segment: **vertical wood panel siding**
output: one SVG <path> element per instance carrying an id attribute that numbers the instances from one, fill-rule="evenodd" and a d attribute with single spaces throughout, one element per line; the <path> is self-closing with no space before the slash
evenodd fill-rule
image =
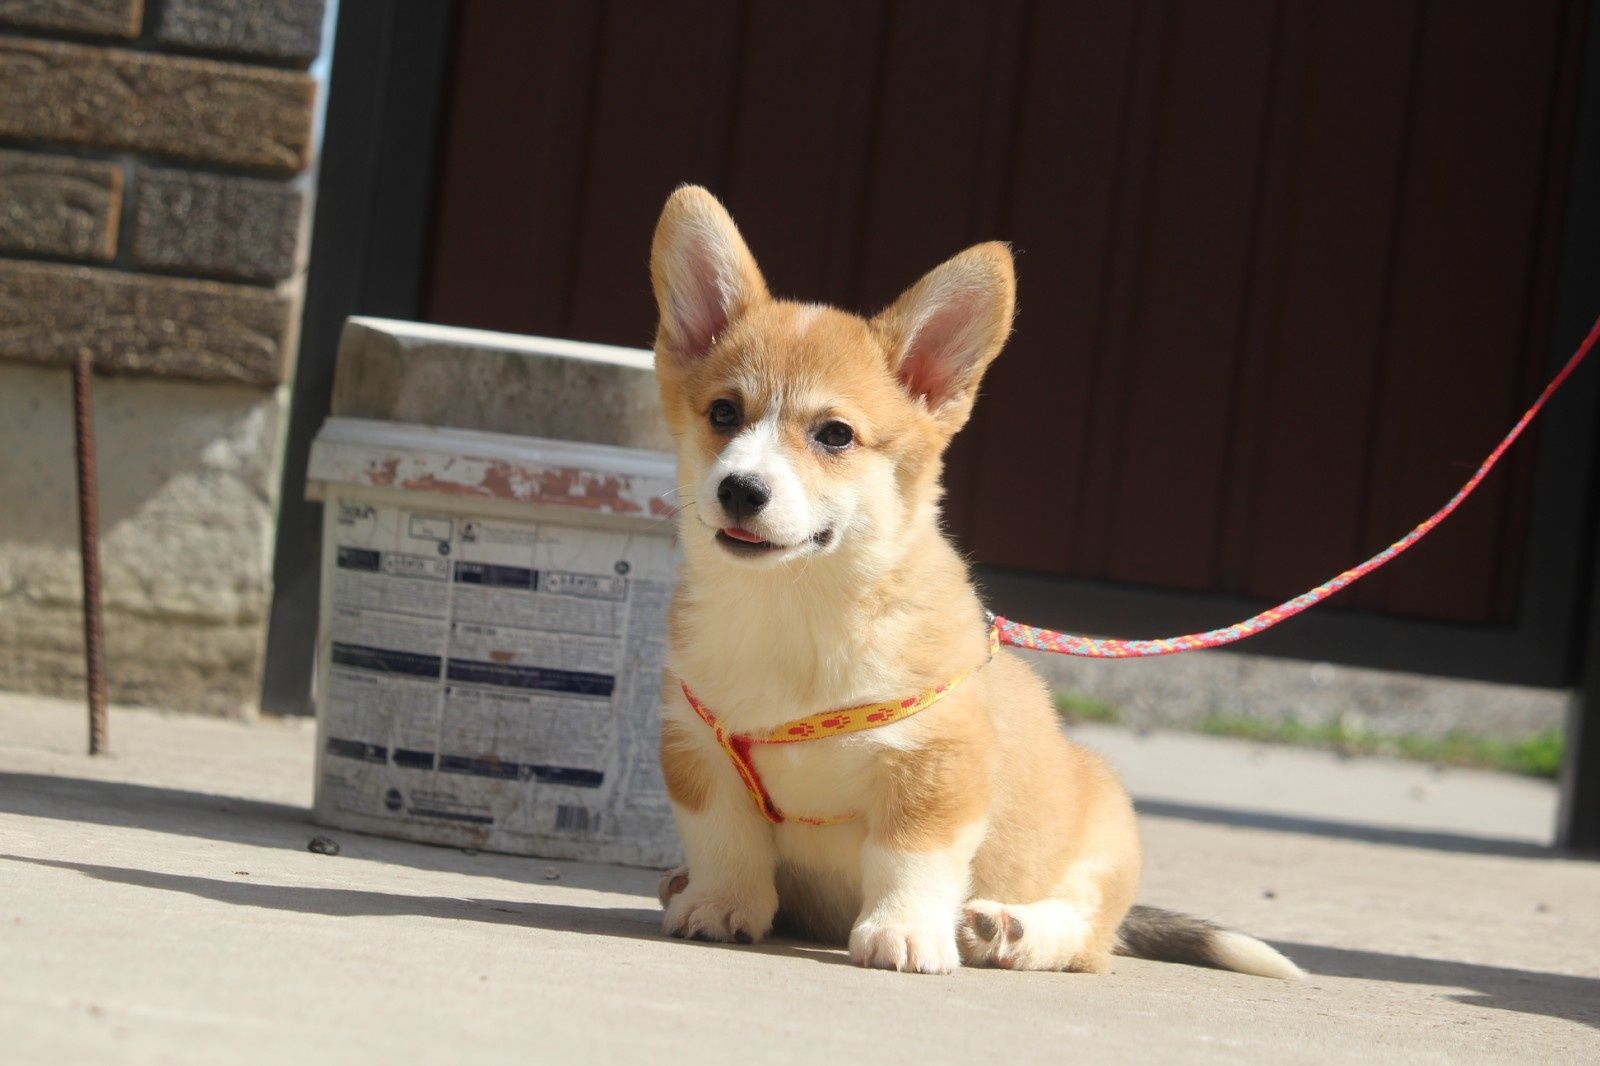
<path id="1" fill-rule="evenodd" d="M 1124 0 L 853 2 L 466 2 L 463 6 L 439 193 L 428 315 L 436 321 L 645 346 L 654 324 L 644 260 L 656 210 L 676 183 L 702 181 L 730 202 L 777 291 L 873 310 L 938 260 L 974 240 L 1011 239 L 1019 252 L 1021 318 L 978 415 L 951 455 L 949 524 L 977 561 L 1015 569 L 1172 589 L 1272 598 L 1295 592 L 1391 541 L 1449 494 L 1526 403 L 1541 378 L 1584 0 L 1453 6 L 1424 0 L 1241 0 L 1203 4 Z M 1531 448 L 1429 543 L 1343 603 L 1401 616 L 1485 624 L 1511 621 L 1520 584 Z"/>

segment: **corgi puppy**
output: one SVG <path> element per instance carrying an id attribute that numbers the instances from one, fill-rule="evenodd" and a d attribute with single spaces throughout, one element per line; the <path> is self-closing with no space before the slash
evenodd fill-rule
<path id="1" fill-rule="evenodd" d="M 1265 943 L 1194 918 L 1132 905 L 1140 878 L 1141 852 L 1131 801 L 1105 762 L 1064 736 L 1046 687 L 1017 655 L 992 651 L 986 616 L 962 559 L 940 529 L 941 456 L 972 410 L 981 378 L 1011 332 L 1016 287 L 1008 246 L 980 243 L 932 270 L 875 318 L 773 298 L 733 219 L 706 189 L 683 186 L 668 199 L 654 235 L 650 270 L 659 313 L 655 360 L 664 409 L 678 446 L 683 567 L 672 608 L 660 756 L 688 865 L 663 877 L 664 931 L 674 937 L 751 943 L 775 929 L 846 945 L 860 966 L 943 974 L 964 965 L 1103 972 L 1117 953 L 1287 978 L 1301 973 Z M 835 722 L 820 712 L 918 704 L 926 707 L 877 727 L 784 744 L 761 738 Z"/>

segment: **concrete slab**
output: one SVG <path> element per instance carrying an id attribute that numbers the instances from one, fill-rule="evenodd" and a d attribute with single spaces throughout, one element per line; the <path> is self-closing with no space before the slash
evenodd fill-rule
<path id="1" fill-rule="evenodd" d="M 650 350 L 368 317 L 348 319 L 341 336 L 331 407 L 333 415 L 612 445 L 670 452 L 675 448 L 661 408 Z"/>
<path id="2" fill-rule="evenodd" d="M 271 599 L 272 548 L 287 390 L 142 378 L 102 377 L 94 383 L 108 675 L 113 700 L 235 717 L 255 714 L 267 608 Z M 0 363 L 0 487 L 0 687 L 70 696 L 83 690 L 81 581 L 75 485 L 71 374 L 66 369 L 25 366 Z"/>
<path id="3" fill-rule="evenodd" d="M 680 1061 L 854 1061 L 1425 1062 L 1600 1062 L 1600 865 L 1548 856 L 1537 844 L 1548 831 L 1550 788 L 1538 783 L 1400 764 L 1364 763 L 1222 741 L 1084 730 L 1121 765 L 1136 793 L 1149 797 L 1147 901 L 1201 913 L 1272 939 L 1314 974 L 1296 985 L 1123 959 L 1110 977 L 966 971 L 945 979 L 857 971 L 836 951 L 787 942 L 735 949 L 661 939 L 650 871 L 466 853 L 338 832 L 339 857 L 308 853 L 312 730 L 306 722 L 229 723 L 127 711 L 112 714 L 113 757 L 86 759 L 78 707 L 35 698 L 0 697 L 0 1024 L 9 1063 L 60 1063 Z"/>

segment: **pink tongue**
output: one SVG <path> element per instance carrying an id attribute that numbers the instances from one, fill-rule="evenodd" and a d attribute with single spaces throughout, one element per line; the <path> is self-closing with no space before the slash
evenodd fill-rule
<path id="1" fill-rule="evenodd" d="M 721 532 L 733 539 L 753 544 L 765 542 L 763 538 L 740 527 L 726 527 Z"/>

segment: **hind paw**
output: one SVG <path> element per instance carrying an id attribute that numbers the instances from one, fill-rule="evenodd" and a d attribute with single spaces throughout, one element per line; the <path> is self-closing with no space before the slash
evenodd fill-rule
<path id="1" fill-rule="evenodd" d="M 1026 930 L 1019 917 L 1008 911 L 1004 905 L 990 901 L 974 900 L 964 909 L 957 929 L 957 939 L 963 962 L 968 965 L 1012 968 L 1017 954 L 1026 935 Z"/>
<path id="2" fill-rule="evenodd" d="M 658 899 L 663 907 L 667 906 L 673 898 L 685 890 L 689 884 L 689 871 L 687 866 L 680 866 L 664 872 L 658 884 Z"/>
<path id="3" fill-rule="evenodd" d="M 971 900 L 963 910 L 956 935 L 963 960 L 968 965 L 1027 970 L 1068 970 L 1102 972 L 1107 968 L 1108 958 L 1088 949 L 1090 927 L 1079 908 L 1065 901 L 1049 900 L 1024 905 L 1004 904 L 988 900 Z"/>

